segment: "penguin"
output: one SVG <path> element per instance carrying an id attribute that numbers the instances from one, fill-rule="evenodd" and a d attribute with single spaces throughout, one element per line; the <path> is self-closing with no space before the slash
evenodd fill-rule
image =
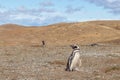
<path id="1" fill-rule="evenodd" d="M 66 67 L 66 71 L 72 71 L 77 70 L 78 71 L 77 67 L 78 65 L 81 66 L 80 52 L 80 49 L 78 45 L 71 45 L 71 46 L 73 50 L 71 54 L 68 59 Z"/>

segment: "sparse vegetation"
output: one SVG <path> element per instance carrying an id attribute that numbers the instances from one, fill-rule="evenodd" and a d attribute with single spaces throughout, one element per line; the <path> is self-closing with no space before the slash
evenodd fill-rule
<path id="1" fill-rule="evenodd" d="M 44 39 L 47 44 L 45 45 L 70 45 L 72 43 L 78 43 L 82 45 L 90 44 L 92 43 L 103 42 L 107 43 L 107 42 L 111 43 L 115 43 L 116 44 L 120 43 L 120 29 L 118 29 L 120 24 L 120 21 L 94 21 L 92 22 L 88 22 L 70 23 L 63 23 L 55 24 L 47 26 L 41 27 L 25 27 L 18 25 L 13 24 L 1 25 L 0 28 L 0 46 L 5 45 L 28 45 L 39 44 L 39 46 Z M 117 25 L 117 29 L 116 27 Z"/>
<path id="2" fill-rule="evenodd" d="M 120 58 L 120 55 L 114 54 L 109 54 L 106 56 L 111 57 L 116 57 Z"/>
<path id="3" fill-rule="evenodd" d="M 80 46 L 81 50 L 82 65 L 80 68 L 80 72 L 66 72 L 65 70 L 67 59 L 70 54 L 68 51 L 72 51 L 70 47 L 69 49 L 69 46 L 49 46 L 45 47 L 45 51 L 44 53 L 43 47 L 24 46 L 22 46 L 0 47 L 0 79 L 4 80 L 9 79 L 7 80 L 17 79 L 15 80 L 24 79 L 29 79 L 34 80 L 38 79 L 47 80 L 57 80 L 61 79 L 65 80 L 69 80 L 73 79 L 78 80 L 101 80 L 107 79 L 108 80 L 119 80 L 118 72 L 120 71 L 120 67 L 119 64 L 120 62 L 117 56 L 111 59 L 112 58 L 104 55 L 109 54 L 110 54 L 113 52 L 120 52 L 119 47 L 120 49 L 120 46 L 103 46 L 93 47 L 86 45 L 87 46 L 83 45 L 85 46 Z M 112 72 L 113 76 L 111 76 L 111 74 L 108 74 Z M 104 78 L 103 76 L 104 74 Z M 113 47 L 115 48 L 112 48 Z M 94 54 L 95 53 L 97 54 Z M 99 55 L 100 54 L 102 55 Z M 108 66 L 109 65 L 111 66 Z M 112 77 L 109 77 L 110 76 Z"/>
<path id="4" fill-rule="evenodd" d="M 57 61 L 49 62 L 48 61 L 49 64 L 54 65 L 66 65 L 66 63 L 61 61 L 55 60 Z"/>
<path id="5" fill-rule="evenodd" d="M 111 72 L 112 71 L 116 71 L 114 70 L 119 71 L 120 71 L 120 66 L 116 65 L 118 66 L 112 66 L 108 67 L 105 69 L 105 73 Z"/>

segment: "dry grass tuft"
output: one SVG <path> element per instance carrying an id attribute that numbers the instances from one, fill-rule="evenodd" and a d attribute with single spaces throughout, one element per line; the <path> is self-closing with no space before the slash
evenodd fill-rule
<path id="1" fill-rule="evenodd" d="M 118 57 L 119 59 L 120 55 L 118 54 L 109 54 L 106 56 L 111 57 Z"/>
<path id="2" fill-rule="evenodd" d="M 119 71 L 120 70 L 120 66 L 116 65 L 118 66 L 115 66 L 107 67 L 104 72 L 107 73 L 113 71 L 117 71 L 115 70 Z"/>
<path id="3" fill-rule="evenodd" d="M 65 62 L 60 61 L 56 60 L 58 61 L 48 62 L 48 63 L 52 65 L 65 65 Z"/>

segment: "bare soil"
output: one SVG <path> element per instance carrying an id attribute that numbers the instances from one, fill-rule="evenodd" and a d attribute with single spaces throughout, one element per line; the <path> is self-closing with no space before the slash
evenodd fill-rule
<path id="1" fill-rule="evenodd" d="M 0 49 L 0 80 L 120 80 L 120 45 L 113 45 L 104 44 L 100 45 L 96 45 L 92 46 L 88 45 L 82 45 L 80 46 L 81 50 L 82 66 L 80 67 L 80 71 L 76 71 L 70 72 L 65 71 L 66 63 L 67 63 L 67 59 L 70 54 L 72 50 L 69 46 L 46 46 L 44 47 L 35 45 L 33 46 L 25 46 L 21 45 L 17 46 L 1 46 Z"/>

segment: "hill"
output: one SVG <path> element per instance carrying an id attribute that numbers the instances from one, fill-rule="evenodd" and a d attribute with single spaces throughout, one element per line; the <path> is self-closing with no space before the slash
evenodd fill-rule
<path id="1" fill-rule="evenodd" d="M 120 21 L 89 21 L 87 22 L 68 23 L 63 23 L 55 24 L 47 26 L 35 27 L 27 27 L 14 24 L 10 24 L 2 25 L 0 27 L 0 44 L 1 46 L 6 45 L 40 45 L 42 40 L 44 40 L 45 41 L 47 45 L 64 45 L 77 44 L 86 45 L 94 43 L 114 43 L 117 39 L 117 43 L 119 43 L 120 37 Z"/>

